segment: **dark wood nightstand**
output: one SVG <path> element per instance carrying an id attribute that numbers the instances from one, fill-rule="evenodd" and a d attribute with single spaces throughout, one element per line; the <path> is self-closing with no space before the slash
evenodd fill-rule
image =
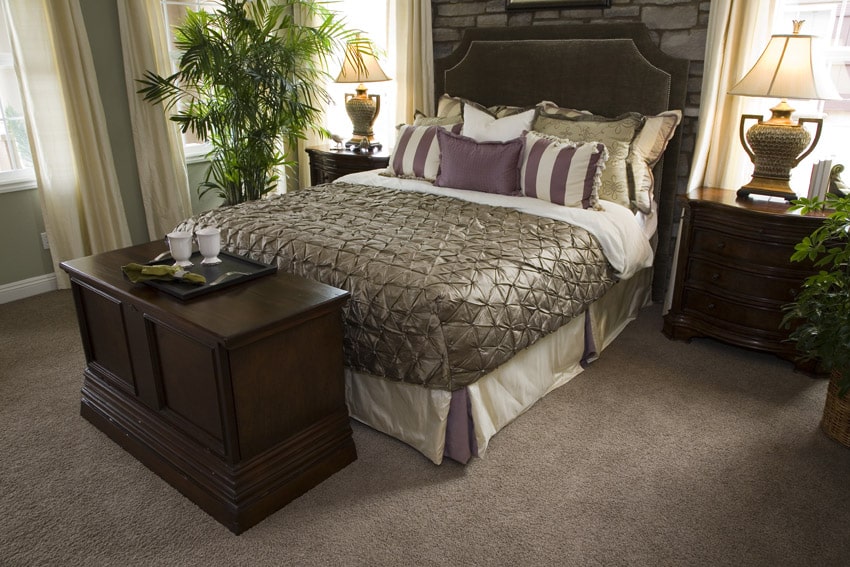
<path id="1" fill-rule="evenodd" d="M 388 166 L 390 154 L 385 151 L 359 152 L 342 149 L 338 150 L 325 147 L 313 147 L 305 149 L 310 159 L 311 184 L 315 185 L 325 183 L 329 183 L 346 174 L 375 169 L 384 168 Z"/>
<path id="2" fill-rule="evenodd" d="M 694 337 L 707 336 L 739 346 L 772 353 L 794 362 L 797 355 L 794 344 L 785 341 L 789 331 L 780 328 L 783 315 L 782 306 L 793 300 L 803 280 L 815 270 L 811 264 L 789 261 L 796 243 L 820 225 L 822 219 L 816 216 L 803 216 L 789 212 L 787 203 L 762 199 L 737 200 L 735 191 L 701 187 L 684 198 L 684 214 L 675 271 L 675 281 L 670 309 L 664 318 L 663 331 L 668 338 L 689 340 Z"/>

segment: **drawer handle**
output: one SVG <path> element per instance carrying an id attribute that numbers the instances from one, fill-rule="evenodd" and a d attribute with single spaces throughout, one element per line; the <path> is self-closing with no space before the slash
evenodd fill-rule
<path id="1" fill-rule="evenodd" d="M 725 248 L 726 244 L 726 243 L 722 241 L 717 243 L 717 249 L 721 249 L 721 250 Z"/>
<path id="2" fill-rule="evenodd" d="M 716 281 L 720 279 L 720 274 L 715 272 L 716 273 L 712 273 L 711 278 L 712 281 Z"/>
<path id="3" fill-rule="evenodd" d="M 709 303 L 707 306 L 708 309 L 710 310 L 714 310 L 716 306 L 714 303 Z"/>

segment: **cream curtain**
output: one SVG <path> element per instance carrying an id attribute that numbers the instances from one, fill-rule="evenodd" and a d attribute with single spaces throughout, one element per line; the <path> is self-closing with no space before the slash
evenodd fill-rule
<path id="1" fill-rule="evenodd" d="M 161 238 L 192 213 L 182 137 L 176 124 L 170 122 L 161 105 L 154 106 L 144 101 L 137 91 L 139 87 L 137 81 L 148 69 L 166 77 L 172 73 L 168 51 L 163 13 L 160 0 L 118 0 L 118 9 L 125 75 L 141 191 L 149 237 L 153 240 Z"/>
<path id="2" fill-rule="evenodd" d="M 713 0 L 710 7 L 698 127 L 693 160 L 688 185 L 689 190 L 702 186 L 709 186 L 736 189 L 747 182 L 752 172 L 752 165 L 739 140 L 739 126 L 741 114 L 764 114 L 769 106 L 764 99 L 729 95 L 728 91 L 754 63 L 769 39 L 775 10 L 778 0 Z"/>
<path id="3" fill-rule="evenodd" d="M 434 95 L 433 44 L 431 14 L 432 8 L 430 0 L 393 0 L 395 10 L 394 19 L 389 20 L 395 22 L 395 46 L 397 98 L 396 113 L 396 123 L 411 123 L 414 117 L 414 111 L 419 110 L 430 115 L 434 112 Z"/>
<path id="4" fill-rule="evenodd" d="M 0 0 L 11 29 L 10 37 L 16 68 L 20 78 L 24 109 L 43 213 L 59 288 L 69 287 L 68 279 L 58 265 L 62 261 L 130 245 L 131 240 L 116 175 L 88 40 L 78 0 Z"/>

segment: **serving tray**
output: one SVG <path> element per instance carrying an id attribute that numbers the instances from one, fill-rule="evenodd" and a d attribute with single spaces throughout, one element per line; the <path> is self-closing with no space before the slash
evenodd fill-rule
<path id="1" fill-rule="evenodd" d="M 194 251 L 190 259 L 193 265 L 185 270 L 205 277 L 206 283 L 202 285 L 195 285 L 178 280 L 171 281 L 157 280 L 147 280 L 143 283 L 182 300 L 186 300 L 231 287 L 276 272 L 278 268 L 274 265 L 269 265 L 241 256 L 221 251 L 218 256 L 222 262 L 216 265 L 201 265 L 203 258 L 200 252 Z M 148 262 L 147 265 L 171 265 L 174 261 L 170 258 Z"/>

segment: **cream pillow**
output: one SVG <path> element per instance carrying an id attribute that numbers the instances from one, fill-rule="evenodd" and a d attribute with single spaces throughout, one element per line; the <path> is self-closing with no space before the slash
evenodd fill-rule
<path id="1" fill-rule="evenodd" d="M 530 130 L 537 110 L 533 109 L 501 118 L 497 118 L 493 115 L 470 104 L 464 104 L 463 109 L 463 124 L 462 135 L 469 137 L 479 142 L 505 142 L 518 138 L 526 131 Z"/>
<path id="2" fill-rule="evenodd" d="M 682 118 L 682 112 L 678 110 L 669 110 L 654 116 L 647 116 L 643 127 L 638 133 L 632 144 L 628 162 L 631 169 L 635 192 L 635 206 L 642 212 L 650 213 L 654 190 L 654 181 L 653 168 L 661 158 L 667 146 Z"/>

